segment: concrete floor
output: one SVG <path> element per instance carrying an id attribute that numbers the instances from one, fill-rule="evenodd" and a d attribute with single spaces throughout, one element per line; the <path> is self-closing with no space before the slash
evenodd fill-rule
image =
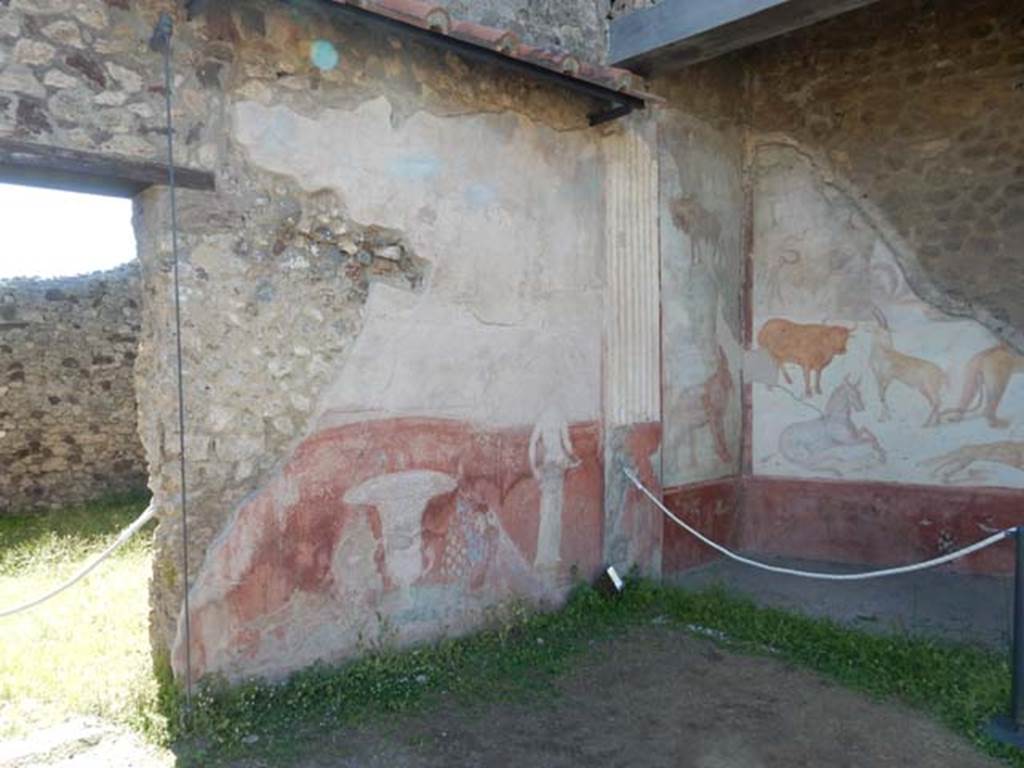
<path id="1" fill-rule="evenodd" d="M 717 584 L 749 597 L 760 604 L 832 619 L 867 631 L 911 633 L 999 648 L 1008 648 L 1011 631 L 1013 583 L 1011 577 L 972 576 L 937 569 L 901 576 L 850 582 L 819 581 L 765 572 L 722 559 L 674 577 L 670 581 L 681 586 L 696 588 Z M 872 569 L 816 562 L 758 556 L 751 553 L 751 558 L 775 565 L 826 572 L 852 572 Z"/>

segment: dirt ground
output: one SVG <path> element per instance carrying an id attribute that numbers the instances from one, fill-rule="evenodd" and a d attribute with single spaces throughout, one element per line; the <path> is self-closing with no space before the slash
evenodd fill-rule
<path id="1" fill-rule="evenodd" d="M 557 682 L 557 694 L 530 702 L 465 705 L 444 701 L 416 713 L 319 734 L 314 724 L 298 754 L 238 761 L 230 768 L 262 768 L 269 765 L 302 768 L 435 768 L 520 766 L 555 768 L 574 766 L 676 768 L 977 768 L 1001 766 L 922 714 L 895 704 L 876 701 L 777 660 L 732 654 L 668 626 L 653 626 L 597 645 Z M 19 744 L 0 744 L 0 765 L 4 768 L 168 768 L 177 763 L 170 753 L 149 748 L 132 735 L 86 720 L 71 722 Z"/>
<path id="2" fill-rule="evenodd" d="M 739 656 L 716 649 L 713 644 L 661 626 L 636 632 L 615 642 L 601 643 L 558 683 L 559 695 L 538 702 L 467 707 L 448 703 L 420 713 L 326 735 L 286 763 L 304 768 L 425 768 L 461 766 L 564 766 L 708 768 L 890 767 L 973 768 L 1001 765 L 922 715 L 895 704 L 879 702 L 772 659 Z M 264 763 L 247 759 L 234 768 L 256 768 Z"/>

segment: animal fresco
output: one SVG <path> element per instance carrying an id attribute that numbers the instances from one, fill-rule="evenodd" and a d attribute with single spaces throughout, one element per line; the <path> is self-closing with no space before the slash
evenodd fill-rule
<path id="1" fill-rule="evenodd" d="M 677 197 L 672 203 L 671 212 L 673 223 L 690 238 L 692 243 L 691 264 L 699 263 L 711 266 L 717 264 L 722 236 L 722 228 L 717 215 L 705 208 L 693 194 Z"/>
<path id="2" fill-rule="evenodd" d="M 1024 357 L 1003 342 L 978 353 L 967 363 L 962 393 L 957 407 L 943 413 L 943 417 L 956 421 L 962 420 L 967 414 L 979 409 L 983 409 L 983 414 L 991 427 L 1001 429 L 1008 427 L 1010 422 L 997 416 L 997 411 L 1004 395 L 1011 377 L 1024 369 Z"/>
<path id="3" fill-rule="evenodd" d="M 1001 441 L 986 444 L 968 445 L 925 461 L 921 464 L 930 468 L 932 476 L 940 479 L 945 483 L 953 483 L 979 479 L 982 477 L 971 467 L 977 462 L 988 462 L 1001 464 L 1014 469 L 1024 471 L 1024 442 L 1016 441 Z"/>
<path id="4" fill-rule="evenodd" d="M 809 398 L 815 394 L 822 395 L 821 382 L 822 372 L 836 356 L 846 353 L 851 330 L 843 325 L 803 324 L 780 318 L 773 318 L 764 323 L 757 337 L 758 344 L 769 352 L 788 384 L 792 384 L 792 380 L 785 368 L 786 364 L 794 364 L 803 369 L 805 396 Z M 814 380 L 812 389 L 812 375 Z"/>
<path id="5" fill-rule="evenodd" d="M 886 396 L 889 386 L 896 381 L 921 394 L 928 402 L 930 411 L 924 426 L 933 426 L 939 424 L 942 401 L 942 391 L 948 380 L 944 371 L 932 362 L 896 350 L 887 318 L 876 306 L 873 310 L 878 321 L 878 326 L 873 332 L 871 350 L 869 356 L 869 365 L 876 381 L 878 394 L 882 409 L 880 420 L 885 421 L 891 418 L 891 412 Z"/>
<path id="6" fill-rule="evenodd" d="M 663 211 L 661 217 L 662 390 L 664 441 L 662 482 L 669 488 L 729 475 L 737 470 L 741 409 L 737 380 L 742 328 L 741 288 L 743 279 L 742 222 L 743 193 L 739 169 L 721 162 L 718 153 L 710 152 L 699 126 L 679 135 L 670 132 L 660 180 Z"/>
<path id="7" fill-rule="evenodd" d="M 953 483 L 1024 489 L 1024 471 L 1018 470 L 1011 443 L 1024 437 L 1024 355 L 999 342 L 988 329 L 972 318 L 947 314 L 921 297 L 903 266 L 914 261 L 913 246 L 824 157 L 754 137 L 752 180 L 754 213 L 750 263 L 750 322 L 756 340 L 745 361 L 744 376 L 750 383 L 751 465 L 752 473 L 805 479 L 834 478 L 929 485 Z M 838 381 L 871 382 L 862 392 L 866 410 L 852 409 L 852 419 L 826 420 L 815 386 L 818 366 L 824 365 L 822 388 L 828 397 Z M 828 450 L 824 426 L 844 444 L 865 428 L 884 451 L 876 451 L 872 443 Z M 821 325 L 817 334 L 802 333 L 806 323 L 823 323 L 848 330 L 844 345 L 838 337 L 830 351 Z M 806 379 L 793 376 L 793 365 L 801 365 Z M 816 436 L 809 425 L 817 422 Z"/>
<path id="8" fill-rule="evenodd" d="M 725 417 L 734 387 L 733 379 L 725 351 L 719 346 L 717 350 L 717 363 L 714 371 L 702 384 L 680 391 L 669 404 L 669 409 L 676 416 L 677 424 L 686 434 L 689 445 L 690 467 L 697 466 L 696 431 L 707 427 L 713 438 L 716 455 L 724 464 L 732 461 L 725 430 Z"/>
<path id="9" fill-rule="evenodd" d="M 878 439 L 869 428 L 858 426 L 853 419 L 853 413 L 863 413 L 865 409 L 859 382 L 847 375 L 831 394 L 820 417 L 792 424 L 780 434 L 779 447 L 780 454 L 789 461 L 811 471 L 842 477 L 847 469 L 855 464 L 860 465 L 873 461 L 885 464 L 886 454 Z M 871 456 L 864 456 L 865 445 L 870 449 Z"/>

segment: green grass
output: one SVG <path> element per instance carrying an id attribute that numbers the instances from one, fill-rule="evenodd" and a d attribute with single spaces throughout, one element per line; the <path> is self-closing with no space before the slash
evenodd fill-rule
<path id="1" fill-rule="evenodd" d="M 873 636 L 831 623 L 758 607 L 717 589 L 696 594 L 633 580 L 623 598 L 609 602 L 583 586 L 558 613 L 531 614 L 515 603 L 494 610 L 488 631 L 407 652 L 373 651 L 357 662 L 338 667 L 318 666 L 302 671 L 280 686 L 253 682 L 227 689 L 214 683 L 197 688 L 193 723 L 186 731 L 179 723 L 180 697 L 162 664 L 160 681 L 153 673 L 147 631 L 150 540 L 141 534 L 83 583 L 43 607 L 0 623 L 0 738 L 17 734 L 71 713 L 93 714 L 131 725 L 156 741 L 174 741 L 183 765 L 213 766 L 239 756 L 258 755 L 262 762 L 286 765 L 330 730 L 364 719 L 431 706 L 442 692 L 468 704 L 554 695 L 557 682 L 597 640 L 620 636 L 657 618 L 661 626 L 725 635 L 718 642 L 737 652 L 768 655 L 816 671 L 844 685 L 877 697 L 896 699 L 924 711 L 1011 765 L 1024 768 L 1024 755 L 993 744 L 982 732 L 984 723 L 1007 704 L 1010 672 L 1004 654 L 902 636 Z M 22 602 L 60 582 L 111 541 L 145 506 L 145 498 L 128 498 L 36 517 L 0 518 L 0 607 Z"/>
<path id="2" fill-rule="evenodd" d="M 144 530 L 81 583 L 45 604 L 21 614 L 0 620 L 0 738 L 25 735 L 34 728 L 51 724 L 69 714 L 95 715 L 133 726 L 158 738 L 162 725 L 157 705 L 158 686 L 153 676 L 148 637 L 148 585 L 151 557 L 151 537 Z M 0 518 L 0 609 L 19 604 L 45 592 L 62 582 L 111 542 L 146 507 L 147 497 L 139 495 L 109 499 L 80 507 L 41 515 Z"/>
<path id="3" fill-rule="evenodd" d="M 762 608 L 718 590 L 693 593 L 634 581 L 625 597 L 609 603 L 588 588 L 580 588 L 563 611 L 498 622 L 493 630 L 403 654 L 379 652 L 344 667 L 315 667 L 299 673 L 276 687 L 255 682 L 228 689 L 214 685 L 199 689 L 193 726 L 188 733 L 179 732 L 183 765 L 214 765 L 226 759 L 251 754 L 282 766 L 317 740 L 317 734 L 365 718 L 429 706 L 442 690 L 468 702 L 546 695 L 555 691 L 555 681 L 594 640 L 615 636 L 654 619 L 692 631 L 725 633 L 722 644 L 738 652 L 769 655 L 816 671 L 840 683 L 876 697 L 892 698 L 924 711 L 974 742 L 980 749 L 1024 768 L 1024 755 L 996 745 L 982 733 L 983 724 L 1007 703 L 1009 672 L 1004 656 L 975 648 L 900 636 L 873 636 L 828 622 Z M 246 747 L 247 736 L 259 736 L 256 746 Z"/>

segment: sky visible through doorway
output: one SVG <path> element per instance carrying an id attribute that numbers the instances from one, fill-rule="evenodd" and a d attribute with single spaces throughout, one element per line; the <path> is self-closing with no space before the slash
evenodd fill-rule
<path id="1" fill-rule="evenodd" d="M 85 194 L 0 183 L 0 280 L 17 277 L 53 277 L 78 275 L 111 268 L 136 258 L 136 245 L 131 221 L 132 204 L 130 199 Z"/>

